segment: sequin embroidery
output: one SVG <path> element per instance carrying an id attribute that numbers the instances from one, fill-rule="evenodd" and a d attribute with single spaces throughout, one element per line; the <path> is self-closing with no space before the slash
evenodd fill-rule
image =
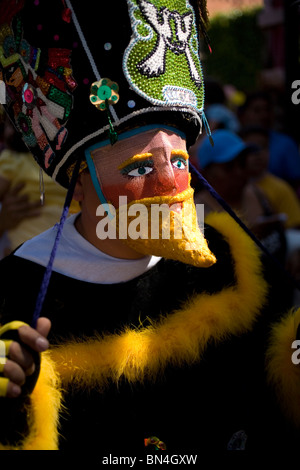
<path id="1" fill-rule="evenodd" d="M 139 94 L 155 105 L 164 105 L 189 106 L 202 113 L 203 109 L 204 92 L 203 87 L 202 70 L 198 54 L 198 42 L 196 30 L 194 12 L 188 0 L 177 1 L 171 0 L 127 0 L 128 4 L 133 34 L 132 38 L 124 54 L 123 67 L 125 75 L 132 88 Z"/>
<path id="2" fill-rule="evenodd" d="M 8 23 L 0 25 L 0 78 L 6 85 L 6 102 L 9 113 L 13 119 L 16 126 L 21 133 L 24 141 L 29 148 L 39 147 L 44 155 L 44 167 L 48 168 L 53 160 L 56 151 L 60 150 L 67 136 L 67 130 L 64 125 L 69 117 L 73 104 L 73 99 L 71 93 L 76 87 L 76 83 L 73 77 L 70 62 L 71 51 L 67 49 L 57 48 L 48 49 L 47 54 L 48 60 L 43 72 L 39 73 L 39 64 L 40 58 L 43 53 L 41 49 L 32 47 L 23 36 L 21 20 L 17 20 L 14 30 Z"/>

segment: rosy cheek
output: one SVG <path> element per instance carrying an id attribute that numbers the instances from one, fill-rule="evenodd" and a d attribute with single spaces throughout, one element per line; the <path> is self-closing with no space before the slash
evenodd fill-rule
<path id="1" fill-rule="evenodd" d="M 161 195 L 162 186 L 155 176 L 154 174 L 153 177 L 146 177 L 127 179 L 127 177 L 124 181 L 113 184 L 103 184 L 102 187 L 103 192 L 108 202 L 112 203 L 115 208 L 119 208 L 119 196 L 127 196 L 127 203 L 149 197 L 153 197 Z M 177 190 L 176 192 L 179 193 L 187 189 L 189 185 L 189 172 L 175 169 L 174 174 L 176 182 Z"/>
<path id="2" fill-rule="evenodd" d="M 141 199 L 147 196 L 144 196 L 145 190 L 145 185 L 142 179 L 137 178 L 137 179 L 128 180 L 123 184 L 119 184 L 103 185 L 102 189 L 107 201 L 112 203 L 115 208 L 119 208 L 119 196 L 127 197 L 127 203 L 130 203 L 132 201 Z"/>

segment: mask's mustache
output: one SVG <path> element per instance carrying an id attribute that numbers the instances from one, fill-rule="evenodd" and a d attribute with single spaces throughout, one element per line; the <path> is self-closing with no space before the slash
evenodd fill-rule
<path id="1" fill-rule="evenodd" d="M 116 221 L 117 231 L 121 238 L 125 243 L 136 251 L 142 254 L 159 256 L 180 261 L 197 266 L 206 267 L 215 263 L 216 259 L 209 249 L 206 241 L 199 227 L 196 210 L 193 198 L 194 189 L 190 188 L 174 196 L 155 196 L 137 201 L 133 201 L 127 205 L 120 206 L 116 213 Z M 126 223 L 127 234 L 124 237 L 124 224 Z"/>
<path id="2" fill-rule="evenodd" d="M 144 198 L 140 200 L 134 201 L 128 204 L 128 208 L 134 204 L 138 204 L 136 203 L 142 204 L 148 207 L 152 205 L 158 205 L 165 204 L 171 206 L 174 204 L 183 202 L 189 200 L 193 197 L 194 191 L 190 186 L 189 188 L 188 188 L 184 191 L 175 195 L 169 195 L 155 196 L 147 198 Z"/>
<path id="3" fill-rule="evenodd" d="M 174 196 L 167 195 L 165 196 L 156 196 L 130 202 L 129 204 L 122 204 L 116 212 L 116 220 L 117 230 L 123 240 L 128 237 L 135 240 L 138 238 L 146 239 L 150 238 L 153 239 L 162 238 L 167 239 L 178 238 L 182 238 L 182 231 L 184 228 L 183 217 L 187 218 L 191 210 L 187 204 L 193 204 L 193 189 L 189 187 L 188 189 Z M 133 235 L 132 226 L 136 227 L 139 226 L 139 236 Z M 126 237 L 124 237 L 124 227 L 125 223 L 129 229 Z"/>

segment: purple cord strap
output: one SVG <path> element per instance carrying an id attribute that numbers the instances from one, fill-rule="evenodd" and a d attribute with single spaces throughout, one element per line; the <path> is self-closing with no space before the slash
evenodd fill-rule
<path id="1" fill-rule="evenodd" d="M 190 170 L 196 175 L 201 182 L 203 186 L 218 202 L 224 209 L 240 226 L 250 237 L 257 245 L 268 257 L 273 263 L 292 283 L 294 287 L 300 290 L 300 285 L 289 273 L 282 265 L 266 248 L 260 241 L 251 231 L 239 218 L 229 205 L 226 202 L 213 188 L 208 182 L 195 167 L 195 166 L 189 163 Z"/>
<path id="2" fill-rule="evenodd" d="M 218 202 L 231 216 L 243 229 L 255 242 L 261 249 L 269 255 L 272 256 L 262 244 L 249 229 L 239 218 L 229 205 L 226 202 L 214 189 L 208 182 L 194 166 L 189 162 L 189 166 L 191 170 L 198 178 L 201 182 L 204 188 L 209 191 L 209 192 Z"/>
<path id="3" fill-rule="evenodd" d="M 62 213 L 59 224 L 56 224 L 55 227 L 57 227 L 57 232 L 56 236 L 50 256 L 44 275 L 40 288 L 35 307 L 31 324 L 32 328 L 36 328 L 36 324 L 41 312 L 44 301 L 48 288 L 52 272 L 53 266 L 54 261 L 65 221 L 67 217 L 77 179 L 78 173 L 80 166 L 81 160 L 79 159 L 76 163 L 72 176 L 66 197 Z"/>

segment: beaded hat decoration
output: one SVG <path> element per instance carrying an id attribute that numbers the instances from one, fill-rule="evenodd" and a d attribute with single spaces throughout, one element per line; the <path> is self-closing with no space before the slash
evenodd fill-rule
<path id="1" fill-rule="evenodd" d="M 65 187 L 69 186 L 69 170 L 79 158 L 83 157 L 85 149 L 107 139 L 113 144 L 121 133 L 142 125 L 155 124 L 164 124 L 176 127 L 186 133 L 188 145 L 192 145 L 200 132 L 203 118 L 204 87 L 201 66 L 198 52 L 199 42 L 197 31 L 202 29 L 206 19 L 205 0 L 121 0 L 106 2 L 94 2 L 86 1 L 83 9 L 81 0 L 0 0 L 0 79 L 5 85 L 5 108 L 16 128 L 39 164 L 52 178 Z"/>

